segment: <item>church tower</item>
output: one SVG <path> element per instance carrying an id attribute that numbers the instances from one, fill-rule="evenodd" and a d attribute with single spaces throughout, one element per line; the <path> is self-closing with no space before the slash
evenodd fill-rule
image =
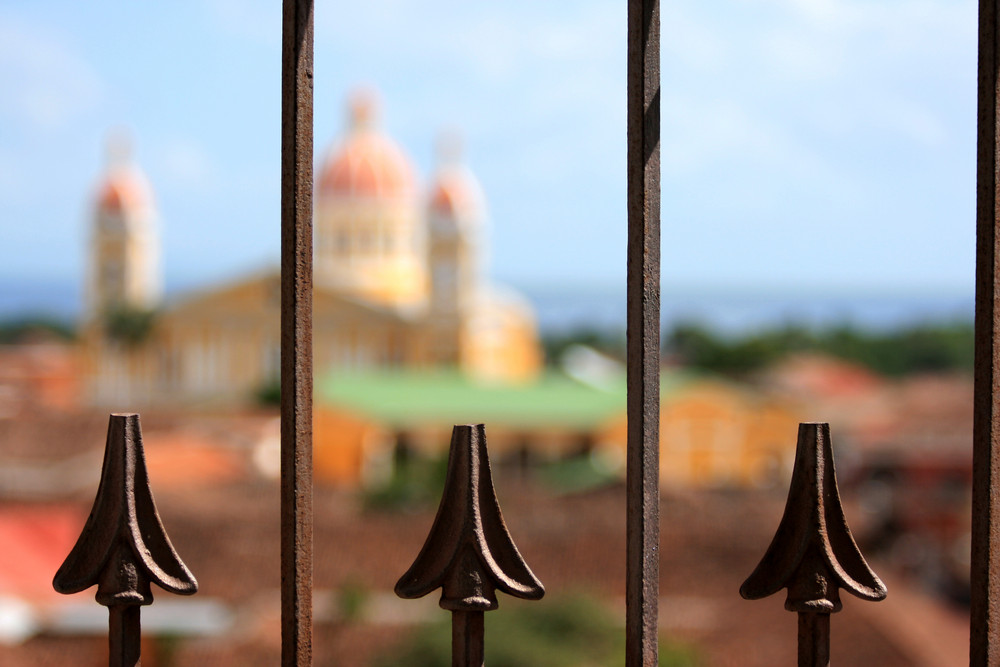
<path id="1" fill-rule="evenodd" d="M 150 186 L 144 175 L 132 161 L 127 141 L 119 137 L 109 142 L 108 165 L 98 187 L 91 232 L 86 300 L 88 318 L 99 318 L 117 309 L 152 309 L 161 296 L 158 237 L 156 229 L 156 214 Z"/>
<path id="2" fill-rule="evenodd" d="M 480 287 L 482 269 L 479 256 L 485 213 L 484 198 L 477 179 L 462 161 L 459 143 L 455 137 L 443 137 L 439 143 L 439 166 L 431 187 L 428 205 L 428 264 L 430 268 L 430 319 L 432 356 L 436 362 L 458 364 L 462 362 L 462 349 L 468 317 Z"/>

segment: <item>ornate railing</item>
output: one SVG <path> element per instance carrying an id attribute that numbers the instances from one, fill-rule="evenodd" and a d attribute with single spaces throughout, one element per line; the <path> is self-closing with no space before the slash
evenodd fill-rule
<path id="1" fill-rule="evenodd" d="M 628 384 L 626 665 L 657 665 L 659 377 L 659 0 L 628 0 Z M 312 193 L 312 0 L 284 0 L 282 121 L 282 665 L 304 667 L 312 663 L 311 307 Z M 1000 308 L 997 223 L 1000 204 L 998 0 L 980 0 L 977 207 L 976 343 L 970 664 L 1000 665 L 1000 434 Z M 112 416 L 101 486 L 82 536 L 55 578 L 56 589 L 69 593 L 97 584 L 99 603 L 109 606 L 111 665 L 137 666 L 139 658 L 139 607 L 152 601 L 150 582 L 179 593 L 194 593 L 196 581 L 174 552 L 156 514 L 146 476 L 137 416 Z M 482 429 L 458 426 L 452 444 L 449 480 L 427 543 L 396 589 L 404 596 L 421 595 L 441 586 L 443 606 L 454 613 L 455 665 L 482 665 L 483 611 L 495 605 L 495 589 L 524 597 L 541 597 L 542 589 L 512 544 L 493 492 Z M 816 425 L 802 425 L 788 504 L 772 545 L 741 591 L 745 597 L 758 597 L 788 588 L 787 608 L 800 614 L 800 665 L 828 664 L 829 615 L 839 609 L 839 588 L 872 601 L 885 596 L 885 588 L 864 561 L 849 533 L 837 493 L 828 428 Z"/>
<path id="2" fill-rule="evenodd" d="M 401 598 L 419 598 L 441 588 L 440 607 L 452 612 L 452 664 L 456 667 L 483 667 L 485 640 L 484 612 L 498 608 L 497 591 L 534 601 L 544 596 L 543 586 L 522 558 L 506 526 L 494 488 L 484 424 L 454 426 L 441 502 L 423 547 L 394 589 Z M 197 583 L 172 546 L 156 510 L 146 468 L 139 418 L 137 414 L 112 414 L 110 420 L 101 479 L 92 510 L 79 539 L 55 577 L 53 586 L 61 593 L 75 593 L 97 585 L 96 602 L 109 608 L 109 666 L 134 667 L 140 664 L 140 606 L 152 604 L 151 582 L 172 593 L 195 594 Z M 887 589 L 865 562 L 848 528 L 838 489 L 829 424 L 800 424 L 794 467 L 785 509 L 775 536 L 759 565 L 742 586 L 739 594 L 748 599 L 757 599 L 787 588 L 786 609 L 799 613 L 799 667 L 822 667 L 829 664 L 830 615 L 841 610 L 840 589 L 874 602 L 885 598 Z"/>

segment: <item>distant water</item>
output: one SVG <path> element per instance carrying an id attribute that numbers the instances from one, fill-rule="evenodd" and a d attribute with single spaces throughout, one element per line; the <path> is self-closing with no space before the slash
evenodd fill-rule
<path id="1" fill-rule="evenodd" d="M 0 318 L 7 319 L 30 316 L 50 317 L 66 321 L 75 321 L 81 312 L 80 295 L 78 288 L 72 283 L 53 281 L 37 281 L 0 278 Z"/>
<path id="2" fill-rule="evenodd" d="M 662 295 L 662 325 L 666 329 L 679 322 L 696 322 L 733 334 L 791 323 L 814 327 L 848 323 L 871 329 L 887 329 L 923 322 L 971 321 L 974 310 L 973 294 L 939 292 L 814 294 L 711 290 L 665 291 Z M 543 333 L 556 333 L 587 327 L 608 331 L 624 330 L 626 309 L 624 289 L 604 286 L 559 288 L 526 286 L 517 288 L 534 304 Z M 71 321 L 77 319 L 81 311 L 79 290 L 73 283 L 20 281 L 0 278 L 0 318 L 5 319 L 27 315 L 48 315 Z"/>
<path id="3" fill-rule="evenodd" d="M 974 314 L 974 298 L 972 294 L 948 293 L 892 293 L 784 294 L 719 290 L 705 291 L 692 290 L 688 292 L 663 292 L 661 296 L 661 323 L 665 330 L 678 323 L 699 323 L 723 332 L 736 334 L 788 324 L 795 324 L 815 328 L 850 323 L 862 328 L 881 330 L 928 322 L 972 321 Z M 529 288 L 523 290 L 536 307 L 540 327 L 544 332 L 555 333 L 586 327 L 612 331 L 625 329 L 626 302 L 624 288 L 563 289 Z"/>

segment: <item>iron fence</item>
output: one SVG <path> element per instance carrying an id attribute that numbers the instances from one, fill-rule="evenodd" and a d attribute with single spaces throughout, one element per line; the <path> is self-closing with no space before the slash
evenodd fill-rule
<path id="1" fill-rule="evenodd" d="M 659 585 L 659 295 L 660 153 L 659 0 L 628 0 L 628 234 L 627 321 L 628 379 L 626 664 L 631 667 L 656 665 Z M 312 664 L 312 328 L 313 0 L 284 0 L 282 56 L 281 563 L 282 665 L 302 667 Z M 974 466 L 972 537 L 970 665 L 1000 665 L 1000 324 L 997 233 L 1000 180 L 997 0 L 980 0 L 979 47 Z M 128 667 L 139 664 L 139 606 L 151 603 L 150 581 L 176 593 L 193 593 L 198 585 L 171 545 L 156 513 L 146 475 L 137 415 L 112 415 L 102 478 L 93 510 L 79 540 L 55 579 L 56 590 L 71 592 L 98 585 L 98 602 L 110 607 L 110 665 Z M 544 589 L 519 554 L 503 521 L 491 480 L 484 428 L 480 426 L 457 426 L 452 440 L 448 478 L 438 513 L 424 547 L 397 585 L 398 594 L 412 598 L 442 588 L 441 606 L 453 612 L 453 665 L 483 665 L 483 612 L 496 606 L 495 590 L 536 600 Z M 829 665 L 830 614 L 840 610 L 839 589 L 872 601 L 885 597 L 885 587 L 864 561 L 846 525 L 836 484 L 829 428 L 822 424 L 802 424 L 785 514 L 762 561 L 740 589 L 744 597 L 757 598 L 788 588 L 786 608 L 799 614 L 799 665 Z"/>

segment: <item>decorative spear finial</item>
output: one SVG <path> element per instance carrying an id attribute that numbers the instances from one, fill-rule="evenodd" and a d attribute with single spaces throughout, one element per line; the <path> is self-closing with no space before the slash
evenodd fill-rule
<path id="1" fill-rule="evenodd" d="M 412 566 L 396 583 L 395 592 L 404 599 L 421 597 L 440 587 L 442 591 L 440 606 L 453 612 L 453 665 L 480 667 L 483 663 L 483 612 L 497 608 L 496 589 L 520 598 L 535 600 L 543 596 L 544 590 L 519 553 L 504 523 L 492 481 L 484 425 L 456 425 L 453 429 L 445 487 L 435 520 L 425 543 Z"/>
<path id="2" fill-rule="evenodd" d="M 862 599 L 876 601 L 886 598 L 887 588 L 865 561 L 852 536 L 844 515 L 836 479 L 829 425 L 825 423 L 801 423 L 799 427 L 797 447 L 791 483 L 784 513 L 774 537 L 761 562 L 740 588 L 740 595 L 746 599 L 760 599 L 787 587 L 786 610 L 799 612 L 799 666 L 829 665 L 829 615 L 842 609 L 839 593 L 841 588 Z"/>
<path id="3" fill-rule="evenodd" d="M 139 665 L 140 651 L 139 606 L 153 603 L 150 581 L 171 592 L 186 595 L 197 593 L 197 582 L 175 551 L 160 521 L 149 485 L 138 414 L 111 414 L 101 479 L 92 510 L 76 544 L 54 577 L 53 586 L 58 593 L 73 594 L 97 584 L 96 602 L 109 608 L 109 624 L 110 667 L 131 667 Z"/>

